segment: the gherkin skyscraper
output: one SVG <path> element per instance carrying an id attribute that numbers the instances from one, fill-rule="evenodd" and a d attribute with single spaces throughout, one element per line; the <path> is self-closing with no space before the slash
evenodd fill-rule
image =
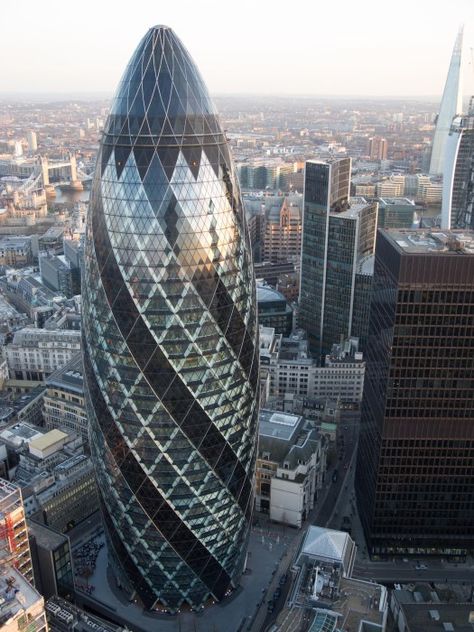
<path id="1" fill-rule="evenodd" d="M 100 147 L 88 217 L 83 299 L 83 347 L 90 436 L 111 560 L 116 574 L 127 587 L 134 589 L 146 608 L 165 608 L 172 612 L 183 606 L 198 607 L 213 599 L 220 599 L 239 582 L 244 563 L 252 509 L 258 410 L 258 354 L 255 291 L 248 233 L 234 166 L 214 107 L 195 64 L 173 31 L 162 26 L 149 29 L 127 66 L 111 108 Z"/>

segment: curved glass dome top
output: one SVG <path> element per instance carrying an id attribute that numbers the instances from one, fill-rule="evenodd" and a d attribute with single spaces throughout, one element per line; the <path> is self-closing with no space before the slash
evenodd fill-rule
<path id="1" fill-rule="evenodd" d="M 131 59 L 119 84 L 104 132 L 102 162 L 104 168 L 114 147 L 117 153 L 121 153 L 117 171 L 125 165 L 130 151 L 136 151 L 136 159 L 142 173 L 146 171 L 152 159 L 152 149 L 157 148 L 168 175 L 172 174 L 177 158 L 177 146 L 183 146 L 186 160 L 195 175 L 199 168 L 200 157 L 196 147 L 203 147 L 210 163 L 216 172 L 220 157 L 228 163 L 229 159 L 225 140 L 214 105 L 198 70 L 188 52 L 172 30 L 167 27 L 159 26 L 148 30 Z M 222 145 L 223 156 L 219 156 L 215 144 Z M 144 151 L 138 153 L 138 146 Z"/>

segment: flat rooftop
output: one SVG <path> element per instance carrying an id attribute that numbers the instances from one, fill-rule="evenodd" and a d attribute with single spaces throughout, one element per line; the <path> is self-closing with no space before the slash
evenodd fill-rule
<path id="1" fill-rule="evenodd" d="M 423 630 L 423 632 L 472 632 L 473 628 L 473 624 L 469 622 L 470 617 L 474 618 L 474 603 L 435 603 L 419 603 L 403 604 L 403 609 L 407 622 L 411 629 L 416 630 Z"/>
<path id="2" fill-rule="evenodd" d="M 342 578 L 340 583 L 341 597 L 333 603 L 333 608 L 342 615 L 340 622 L 341 628 L 346 632 L 359 632 L 360 621 L 366 621 L 380 626 L 380 630 L 382 630 L 383 617 L 383 610 L 379 609 L 380 604 L 385 602 L 384 588 L 379 584 L 369 582 L 352 578 Z"/>
<path id="3" fill-rule="evenodd" d="M 30 448 L 36 449 L 41 451 L 53 446 L 58 443 L 67 439 L 68 435 L 65 433 L 57 429 L 53 429 L 46 433 L 41 436 L 34 439 L 29 443 Z"/>
<path id="4" fill-rule="evenodd" d="M 436 253 L 449 254 L 458 254 L 474 255 L 474 231 L 468 230 L 431 230 L 419 229 L 415 230 L 403 229 L 385 229 L 381 233 L 401 251 L 411 254 L 432 254 Z"/>
<path id="5" fill-rule="evenodd" d="M 54 550 L 68 541 L 68 537 L 49 527 L 29 518 L 27 522 L 29 533 L 33 535 L 37 543 L 43 548 L 50 550 Z"/>
<path id="6" fill-rule="evenodd" d="M 265 436 L 288 441 L 292 438 L 299 425 L 302 418 L 301 416 L 291 414 L 278 411 L 264 410 L 260 410 L 259 421 L 259 434 Z"/>
<path id="7" fill-rule="evenodd" d="M 71 360 L 62 367 L 53 372 L 47 379 L 46 382 L 47 386 L 54 386 L 83 395 L 84 390 L 83 383 L 83 371 L 82 356 L 80 352 L 79 352 L 73 356 Z"/>
<path id="8" fill-rule="evenodd" d="M 341 212 L 331 212 L 331 215 L 336 215 L 334 216 L 352 219 L 353 218 L 357 218 L 361 212 L 369 206 L 371 206 L 374 204 L 367 202 L 364 198 L 358 197 L 356 198 L 351 198 L 350 204 L 349 208 Z"/>
<path id="9" fill-rule="evenodd" d="M 416 205 L 414 201 L 408 198 L 404 197 L 379 197 L 379 204 L 382 206 L 389 206 L 394 205 L 405 206 L 409 206 L 414 209 Z"/>
<path id="10" fill-rule="evenodd" d="M 0 318 L 16 318 L 21 316 L 25 316 L 24 314 L 20 314 L 0 293 Z"/>
<path id="11" fill-rule="evenodd" d="M 5 565 L 0 568 L 0 591 L 3 601 L 0 605 L 0 627 L 10 619 L 16 615 L 20 616 L 26 611 L 42 600 L 41 596 L 14 566 Z"/>
<path id="12" fill-rule="evenodd" d="M 0 501 L 5 499 L 12 495 L 12 494 L 16 494 L 19 499 L 18 493 L 20 489 L 18 486 L 0 477 Z M 6 508 L 1 508 L 3 512 Z"/>
<path id="13" fill-rule="evenodd" d="M 24 423 L 18 423 L 3 430 L 0 434 L 0 438 L 9 443 L 19 447 L 24 443 L 29 444 L 31 440 L 42 437 L 44 433 L 37 427 Z"/>

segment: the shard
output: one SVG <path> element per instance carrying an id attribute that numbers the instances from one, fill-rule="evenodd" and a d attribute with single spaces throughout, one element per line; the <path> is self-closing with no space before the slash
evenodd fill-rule
<path id="1" fill-rule="evenodd" d="M 94 180 L 87 225 L 83 301 L 83 348 L 91 446 L 96 471 L 111 564 L 120 583 L 137 597 L 146 609 L 198 608 L 221 598 L 238 585 L 244 565 L 252 511 L 258 411 L 258 355 L 255 286 L 248 234 L 235 168 L 214 106 L 193 60 L 171 29 L 161 26 L 150 29 L 133 55 L 120 82 L 102 137 Z"/>
<path id="2" fill-rule="evenodd" d="M 454 116 L 462 114 L 463 104 L 462 77 L 463 45 L 463 27 L 461 27 L 456 38 L 438 116 L 433 140 L 429 172 L 432 175 L 443 175 L 446 148 L 446 144 Z"/>

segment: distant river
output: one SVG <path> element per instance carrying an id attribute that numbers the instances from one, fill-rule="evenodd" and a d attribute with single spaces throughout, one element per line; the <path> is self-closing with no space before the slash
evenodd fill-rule
<path id="1" fill-rule="evenodd" d="M 56 187 L 56 198 L 51 198 L 51 202 L 72 204 L 79 201 L 88 201 L 90 194 L 90 190 L 86 189 L 82 191 L 72 191 L 62 190 Z"/>

